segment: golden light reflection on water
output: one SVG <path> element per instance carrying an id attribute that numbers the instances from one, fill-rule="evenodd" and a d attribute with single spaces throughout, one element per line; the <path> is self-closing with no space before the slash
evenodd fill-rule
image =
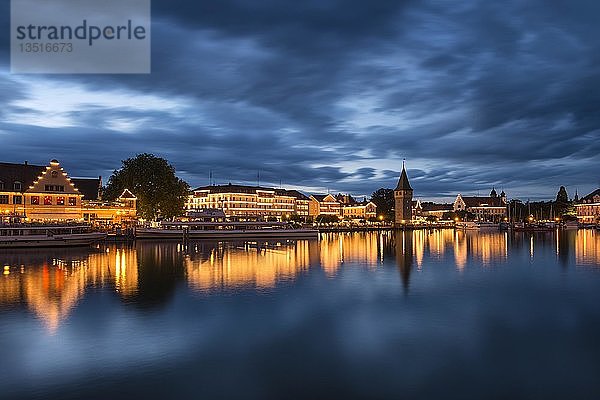
<path id="1" fill-rule="evenodd" d="M 577 238 L 575 241 L 575 257 L 577 265 L 593 266 L 594 267 L 600 268 L 600 231 L 587 229 L 577 231 Z"/>
<path id="2" fill-rule="evenodd" d="M 4 269 L 0 280 L 0 308 L 24 304 L 39 319 L 50 333 L 54 333 L 73 311 L 77 304 L 89 289 L 95 287 L 110 288 L 120 299 L 127 299 L 134 296 L 185 280 L 190 289 L 207 293 L 228 289 L 248 288 L 261 290 L 275 287 L 280 281 L 292 281 L 310 269 L 321 269 L 326 276 L 335 277 L 348 265 L 358 266 L 371 270 L 390 265 L 396 266 L 404 286 L 408 288 L 412 269 L 425 270 L 434 262 L 449 262 L 462 272 L 467 266 L 489 266 L 494 263 L 506 263 L 509 254 L 530 261 L 539 256 L 555 253 L 558 261 L 565 266 L 576 265 L 600 267 L 600 231 L 585 230 L 537 234 L 515 234 L 504 232 L 470 232 L 447 230 L 428 231 L 322 234 L 320 240 L 309 240 L 274 242 L 199 242 L 188 246 L 172 243 L 138 243 L 135 247 L 90 249 L 16 251 L 0 253 L 0 266 Z"/>
<path id="3" fill-rule="evenodd" d="M 87 251 L 77 250 L 50 251 L 37 250 L 33 252 L 20 251 L 1 254 L 2 263 L 9 267 L 10 273 L 5 275 L 0 282 L 0 304 L 7 305 L 23 303 L 39 318 L 50 333 L 54 333 L 83 296 L 87 287 L 114 284 L 120 295 L 126 297 L 136 292 L 138 283 L 137 274 L 137 253 L 129 249 L 117 249 L 112 252 Z"/>
<path id="4" fill-rule="evenodd" d="M 206 291 L 211 289 L 224 288 L 254 287 L 261 289 L 274 287 L 278 281 L 291 279 L 303 271 L 307 270 L 310 264 L 311 245 L 316 245 L 317 241 L 299 241 L 282 244 L 278 243 L 269 244 L 249 243 L 234 245 L 221 244 L 213 245 L 197 244 L 192 246 L 184 260 L 188 285 L 194 290 Z"/>
<path id="5" fill-rule="evenodd" d="M 334 276 L 342 265 L 346 262 L 359 262 L 370 268 L 375 268 L 379 261 L 380 247 L 380 241 L 384 239 L 386 235 L 378 236 L 377 234 L 363 233 L 350 233 L 330 234 L 322 234 L 318 246 L 320 264 L 322 268 L 328 276 Z"/>

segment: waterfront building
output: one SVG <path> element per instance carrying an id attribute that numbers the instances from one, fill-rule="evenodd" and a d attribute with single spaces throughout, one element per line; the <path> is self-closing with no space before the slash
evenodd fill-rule
<path id="1" fill-rule="evenodd" d="M 595 223 L 600 222 L 600 188 L 583 197 L 579 201 L 579 203 L 575 205 L 578 220 L 583 223 Z"/>
<path id="2" fill-rule="evenodd" d="M 453 204 L 439 204 L 431 202 L 421 202 L 421 216 L 425 218 L 430 217 L 434 217 L 438 219 L 442 219 L 444 214 L 452 212 L 454 209 Z"/>
<path id="3" fill-rule="evenodd" d="M 395 207 L 395 224 L 396 226 L 404 224 L 412 220 L 412 202 L 413 190 L 409 182 L 404 163 L 402 170 L 397 186 L 394 191 Z"/>
<path id="4" fill-rule="evenodd" d="M 105 201 L 102 197 L 102 176 L 98 178 L 73 178 L 72 180 L 83 195 L 82 208 L 82 216 L 84 221 L 98 225 L 129 224 L 137 219 L 137 197 L 126 188 L 115 201 Z"/>
<path id="5" fill-rule="evenodd" d="M 25 218 L 32 221 L 55 221 L 78 220 L 82 218 L 81 206 L 83 196 L 75 186 L 57 160 L 52 160 L 47 166 L 31 165 L 26 162 L 22 164 L 6 163 L 0 163 L 0 213 L 17 217 Z"/>
<path id="6" fill-rule="evenodd" d="M 289 218 L 293 215 L 297 215 L 304 219 L 308 217 L 309 198 L 297 191 L 253 186 L 235 185 L 230 184 L 226 185 L 215 185 L 199 187 L 193 190 L 186 203 L 186 210 L 221 209 L 229 219 L 240 219 L 263 220 L 273 219 L 281 221 Z"/>
<path id="7" fill-rule="evenodd" d="M 493 188 L 489 196 L 485 197 L 479 196 L 463 196 L 458 193 L 453 205 L 453 210 L 456 212 L 465 211 L 474 214 L 477 220 L 485 221 L 498 222 L 502 221 L 507 215 L 507 204 L 506 195 L 503 190 L 499 197 Z"/>
<path id="8" fill-rule="evenodd" d="M 89 222 L 99 219 L 106 222 L 119 223 L 125 220 L 136 218 L 136 197 L 126 189 L 118 200 L 110 203 L 101 201 L 102 185 L 101 178 L 70 178 L 57 160 L 52 160 L 47 166 L 31 165 L 26 162 L 22 164 L 8 163 L 0 163 L 0 214 L 23 218 L 27 221 L 49 222 L 54 221 L 78 221 L 85 220 Z"/>
<path id="9" fill-rule="evenodd" d="M 373 203 L 365 198 L 361 201 L 356 200 L 354 197 L 348 194 L 341 194 L 341 193 L 335 196 L 336 200 L 341 204 L 341 214 L 342 218 L 352 220 L 367 220 L 377 218 L 377 206 Z"/>
<path id="10" fill-rule="evenodd" d="M 276 189 L 276 193 L 281 195 L 290 196 L 294 198 L 294 213 L 299 216 L 302 220 L 306 221 L 309 217 L 309 205 L 310 201 L 309 197 L 298 191 L 294 190 Z"/>
<path id="11" fill-rule="evenodd" d="M 413 200 L 411 203 L 412 216 L 415 220 L 422 216 L 422 213 L 423 209 L 421 201 L 418 198 L 417 200 Z"/>
<path id="12" fill-rule="evenodd" d="M 329 194 L 322 194 L 318 195 L 309 195 L 309 215 L 314 218 L 319 215 L 334 215 L 341 218 L 341 203 L 333 195 Z"/>

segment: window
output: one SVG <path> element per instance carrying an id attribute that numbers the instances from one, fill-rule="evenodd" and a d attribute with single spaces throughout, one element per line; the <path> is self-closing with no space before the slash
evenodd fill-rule
<path id="1" fill-rule="evenodd" d="M 4 190 L 4 182 L 0 181 L 0 190 Z"/>
<path id="2" fill-rule="evenodd" d="M 58 196 L 56 204 L 59 205 L 65 205 L 65 197 L 61 197 L 63 196 L 59 197 Z"/>
<path id="3" fill-rule="evenodd" d="M 22 204 L 22 196 L 20 195 L 14 195 L 13 198 L 13 204 L 20 204 L 18 205 Z"/>
<path id="4" fill-rule="evenodd" d="M 52 197 L 50 196 L 44 196 L 44 205 L 52 205 Z"/>
<path id="5" fill-rule="evenodd" d="M 9 196 L 7 195 L 0 195 L 0 204 L 9 204 Z"/>
<path id="6" fill-rule="evenodd" d="M 77 198 L 75 197 L 69 197 L 69 206 L 76 206 L 77 204 Z"/>
<path id="7" fill-rule="evenodd" d="M 31 204 L 34 205 L 39 205 L 39 200 L 40 202 L 39 196 L 32 196 L 31 199 Z"/>
<path id="8" fill-rule="evenodd" d="M 59 185 L 61 186 L 58 186 L 58 190 L 61 192 L 64 192 L 65 190 L 63 185 Z"/>
<path id="9" fill-rule="evenodd" d="M 58 171 L 54 170 L 51 173 L 52 178 L 57 178 L 58 176 Z"/>
<path id="10" fill-rule="evenodd" d="M 13 186 L 14 186 L 14 190 L 17 191 L 21 191 L 22 187 L 22 186 L 21 182 L 15 182 Z"/>

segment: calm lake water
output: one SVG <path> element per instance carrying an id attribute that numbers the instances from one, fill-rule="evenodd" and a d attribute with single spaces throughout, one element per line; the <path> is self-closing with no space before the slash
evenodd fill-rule
<path id="1" fill-rule="evenodd" d="M 195 242 L 186 248 L 175 243 L 143 242 L 132 245 L 109 245 L 94 249 L 1 251 L 0 264 L 5 267 L 0 282 L 0 398 L 80 399 L 215 398 L 600 398 L 600 232 L 585 230 L 550 233 L 475 233 L 446 230 L 432 231 L 337 234 L 323 234 L 320 240 L 272 242 Z"/>

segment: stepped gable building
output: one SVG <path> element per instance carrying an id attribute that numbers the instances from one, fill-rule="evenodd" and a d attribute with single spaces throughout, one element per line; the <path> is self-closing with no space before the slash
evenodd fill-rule
<path id="1" fill-rule="evenodd" d="M 79 191 L 55 158 L 47 166 L 31 165 L 26 162 L 22 164 L 6 163 L 0 163 L 0 213 L 33 221 L 49 221 L 80 220 L 82 216 L 81 209 L 83 195 Z"/>
<path id="2" fill-rule="evenodd" d="M 257 186 L 235 185 L 230 183 L 226 185 L 212 185 L 195 188 L 190 195 L 186 203 L 186 210 L 219 209 L 223 211 L 228 219 L 244 219 L 261 220 L 274 219 L 281 220 L 286 219 L 295 214 L 303 218 L 308 218 L 309 210 L 309 198 L 298 191 L 263 187 Z"/>
<path id="3" fill-rule="evenodd" d="M 413 190 L 409 182 L 406 171 L 404 161 L 402 171 L 397 185 L 394 191 L 395 207 L 395 225 L 397 226 L 402 225 L 412 220 L 412 202 Z"/>
<path id="4" fill-rule="evenodd" d="M 102 187 L 100 178 L 70 178 L 55 158 L 47 166 L 31 165 L 26 162 L 22 164 L 8 163 L 0 163 L 0 215 L 7 217 L 21 218 L 27 221 L 49 222 L 56 221 L 80 221 L 84 219 L 92 223 L 93 218 L 85 218 L 85 212 L 87 208 L 93 207 L 97 215 L 101 214 L 106 222 L 121 222 L 123 218 L 136 219 L 136 197 L 126 189 L 118 201 L 110 203 L 100 203 Z"/>
<path id="5" fill-rule="evenodd" d="M 583 223 L 595 223 L 600 222 L 600 188 L 583 197 L 579 200 L 578 204 L 575 204 L 577 215 L 578 220 Z"/>
<path id="6" fill-rule="evenodd" d="M 464 196 L 458 194 L 453 206 L 454 212 L 465 211 L 474 214 L 478 220 L 496 222 L 502 221 L 507 215 L 507 201 L 505 192 L 503 190 L 499 197 L 493 187 L 490 196 L 485 197 L 479 196 Z"/>

